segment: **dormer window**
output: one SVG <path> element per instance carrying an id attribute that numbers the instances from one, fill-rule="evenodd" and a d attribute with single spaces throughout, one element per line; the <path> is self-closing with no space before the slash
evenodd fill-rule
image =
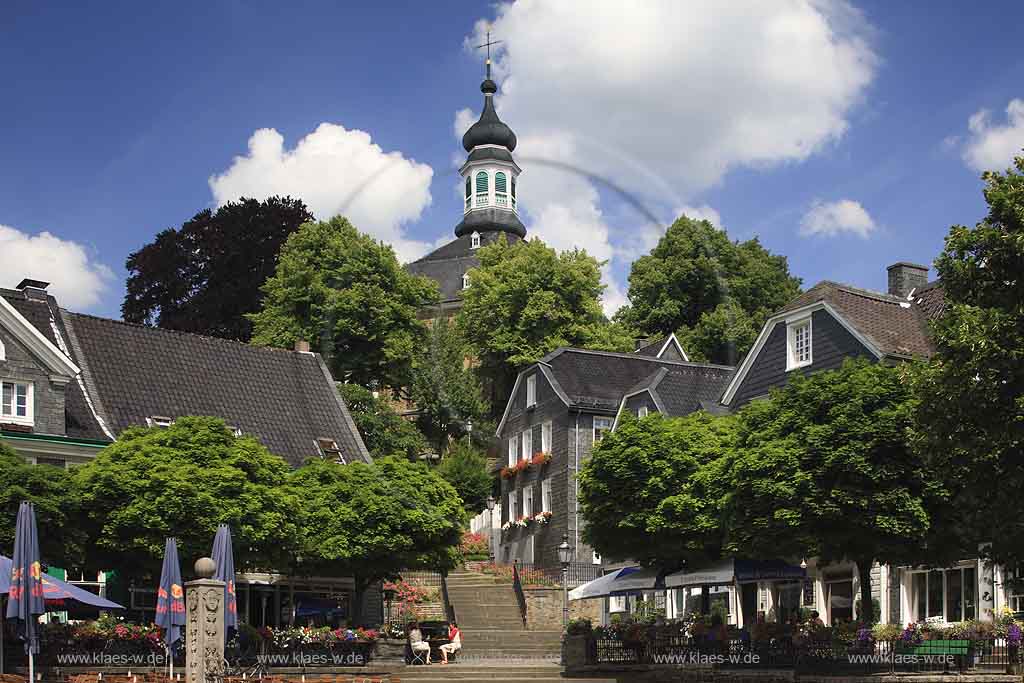
<path id="1" fill-rule="evenodd" d="M 147 427 L 166 428 L 172 426 L 174 422 L 173 418 L 165 416 L 150 416 L 146 418 Z"/>
<path id="2" fill-rule="evenodd" d="M 2 381 L 0 385 L 0 421 L 32 426 L 34 422 L 33 387 L 32 383 L 12 381 Z"/>
<path id="3" fill-rule="evenodd" d="M 481 238 L 479 232 L 473 232 L 471 236 L 471 249 L 478 249 L 481 245 Z"/>
<path id="4" fill-rule="evenodd" d="M 787 371 L 806 366 L 812 364 L 812 333 L 811 318 L 807 317 L 787 324 Z"/>
<path id="5" fill-rule="evenodd" d="M 470 284 L 470 277 L 468 272 L 463 274 L 462 279 L 462 289 L 465 290 L 469 288 Z"/>
<path id="6" fill-rule="evenodd" d="M 320 438 L 315 441 L 318 452 L 322 458 L 341 464 L 346 464 L 344 456 L 336 441 L 332 439 Z"/>
<path id="7" fill-rule="evenodd" d="M 536 375 L 531 375 L 527 377 L 526 390 L 526 407 L 529 408 L 536 405 Z"/>

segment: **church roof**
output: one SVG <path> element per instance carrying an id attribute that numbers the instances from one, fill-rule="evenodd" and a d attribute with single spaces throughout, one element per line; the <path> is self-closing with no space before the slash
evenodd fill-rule
<path id="1" fill-rule="evenodd" d="M 496 84 L 488 78 L 481 84 L 481 89 L 485 94 L 484 108 L 478 121 L 467 130 L 463 137 L 463 148 L 468 152 L 472 151 L 474 147 L 491 144 L 507 148 L 510 152 L 515 150 L 517 142 L 516 136 L 510 127 L 500 120 L 494 108 L 493 95 L 497 88 Z"/>
<path id="2" fill-rule="evenodd" d="M 407 271 L 433 279 L 439 285 L 441 304 L 462 300 L 463 276 L 469 269 L 479 266 L 479 260 L 476 255 L 477 250 L 472 248 L 472 233 L 467 233 L 444 245 L 416 261 L 406 264 Z M 481 246 L 485 246 L 497 240 L 502 233 L 493 231 L 480 233 Z"/>

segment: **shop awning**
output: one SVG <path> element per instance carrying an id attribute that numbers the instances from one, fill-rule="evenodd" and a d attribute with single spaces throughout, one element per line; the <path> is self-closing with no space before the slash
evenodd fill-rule
<path id="1" fill-rule="evenodd" d="M 631 566 L 613 571 L 578 587 L 569 592 L 568 597 L 570 601 L 584 599 L 599 598 L 637 593 L 645 591 L 663 590 L 665 586 L 661 573 L 657 570 L 643 568 L 636 566 Z"/>
<path id="2" fill-rule="evenodd" d="M 802 579 L 806 577 L 806 570 L 798 566 L 792 565 L 782 560 L 751 560 L 729 559 L 698 570 L 685 570 L 668 575 L 665 579 L 665 587 L 673 588 L 692 586 L 714 585 L 760 581 Z"/>

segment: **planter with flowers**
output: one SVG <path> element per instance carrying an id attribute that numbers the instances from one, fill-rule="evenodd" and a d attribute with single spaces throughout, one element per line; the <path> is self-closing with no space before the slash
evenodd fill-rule
<path id="1" fill-rule="evenodd" d="M 511 523 L 512 525 L 519 528 L 527 528 L 532 520 L 530 517 L 521 516 Z"/>
<path id="2" fill-rule="evenodd" d="M 532 520 L 539 525 L 546 525 L 550 520 L 552 516 L 552 512 L 548 511 L 543 511 L 538 513 L 533 516 Z"/>
<path id="3" fill-rule="evenodd" d="M 531 462 L 532 466 L 539 468 L 545 466 L 550 462 L 551 458 L 551 454 L 547 452 L 539 451 L 533 455 Z"/>

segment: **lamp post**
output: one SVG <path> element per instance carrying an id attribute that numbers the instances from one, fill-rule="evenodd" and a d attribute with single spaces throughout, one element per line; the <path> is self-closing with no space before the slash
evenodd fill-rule
<path id="1" fill-rule="evenodd" d="M 489 558 L 489 562 L 493 565 L 495 557 L 493 546 L 493 511 L 495 507 L 496 501 L 493 495 L 489 495 L 486 502 L 488 513 L 488 532 L 487 536 L 488 540 Z"/>
<path id="2" fill-rule="evenodd" d="M 559 560 L 562 568 L 563 600 L 563 629 L 568 626 L 569 614 L 567 580 L 568 578 L 568 570 L 573 558 L 573 549 L 568 542 L 568 534 L 564 534 L 562 542 L 557 548 Z"/>
<path id="3" fill-rule="evenodd" d="M 385 623 L 386 627 L 390 628 L 392 621 L 392 602 L 395 592 L 395 590 L 391 588 L 384 588 L 384 594 L 386 602 L 386 614 Z"/>

